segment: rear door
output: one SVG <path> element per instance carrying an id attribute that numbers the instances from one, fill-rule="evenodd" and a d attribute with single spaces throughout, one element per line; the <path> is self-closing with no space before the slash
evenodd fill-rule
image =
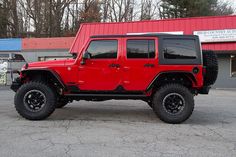
<path id="1" fill-rule="evenodd" d="M 154 78 L 157 72 L 156 71 L 158 67 L 157 56 L 157 42 L 158 42 L 156 37 L 131 37 L 129 38 L 124 38 L 123 41 L 124 48 L 123 49 L 123 57 L 124 55 L 123 64 L 123 75 L 122 73 L 124 87 L 126 90 L 133 91 L 139 91 L 142 90 L 143 92 Z"/>

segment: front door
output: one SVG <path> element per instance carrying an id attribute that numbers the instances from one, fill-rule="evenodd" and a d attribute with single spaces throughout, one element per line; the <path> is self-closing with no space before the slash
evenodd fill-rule
<path id="1" fill-rule="evenodd" d="M 79 78 L 78 82 L 78 86 L 80 90 L 93 91 L 112 91 L 116 89 L 119 84 L 121 80 L 120 71 L 120 66 L 122 66 L 118 63 L 120 50 L 118 42 L 120 42 L 116 39 L 107 39 L 105 40 L 101 39 L 97 39 L 95 40 L 91 40 L 86 49 L 84 52 L 88 53 L 90 57 L 90 58 L 85 60 L 85 64 L 81 65 L 79 65 L 78 78 Z"/>
<path id="2" fill-rule="evenodd" d="M 123 78 L 124 88 L 127 90 L 131 91 L 135 90 L 144 91 L 150 83 L 154 78 L 157 72 L 158 67 L 157 56 L 157 38 L 153 37 L 141 37 L 131 37 L 123 40 L 123 44 L 125 45 L 123 53 L 124 52 L 126 54 L 123 54 L 124 58 L 123 67 L 123 75 L 122 73 Z"/>

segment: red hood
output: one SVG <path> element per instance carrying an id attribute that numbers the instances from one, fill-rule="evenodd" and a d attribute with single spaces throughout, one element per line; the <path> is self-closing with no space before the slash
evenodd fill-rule
<path id="1" fill-rule="evenodd" d="M 46 61 L 36 62 L 28 63 L 28 68 L 26 69 L 33 68 L 45 68 L 59 66 L 63 66 L 73 64 L 75 60 L 73 59 L 67 59 L 63 60 L 56 60 Z M 25 67 L 26 66 L 22 67 L 25 68 Z"/>

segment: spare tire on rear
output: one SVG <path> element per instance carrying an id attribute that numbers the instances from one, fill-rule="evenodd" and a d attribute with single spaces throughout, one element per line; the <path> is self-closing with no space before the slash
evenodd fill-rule
<path id="1" fill-rule="evenodd" d="M 204 75 L 204 86 L 209 86 L 215 83 L 216 79 L 217 79 L 218 71 L 218 65 L 217 56 L 213 51 L 209 50 L 204 50 L 202 51 L 203 57 L 203 66 L 205 67 L 206 71 L 206 73 Z"/>

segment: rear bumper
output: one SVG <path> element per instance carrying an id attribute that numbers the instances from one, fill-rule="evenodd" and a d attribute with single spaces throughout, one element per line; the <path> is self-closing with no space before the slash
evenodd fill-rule
<path id="1" fill-rule="evenodd" d="M 13 81 L 10 87 L 15 93 L 18 89 L 19 89 L 22 84 L 21 80 L 19 79 L 21 78 L 16 78 L 15 81 Z"/>
<path id="2" fill-rule="evenodd" d="M 198 90 L 198 93 L 201 94 L 208 94 L 211 87 L 209 86 L 203 86 L 202 88 Z"/>

